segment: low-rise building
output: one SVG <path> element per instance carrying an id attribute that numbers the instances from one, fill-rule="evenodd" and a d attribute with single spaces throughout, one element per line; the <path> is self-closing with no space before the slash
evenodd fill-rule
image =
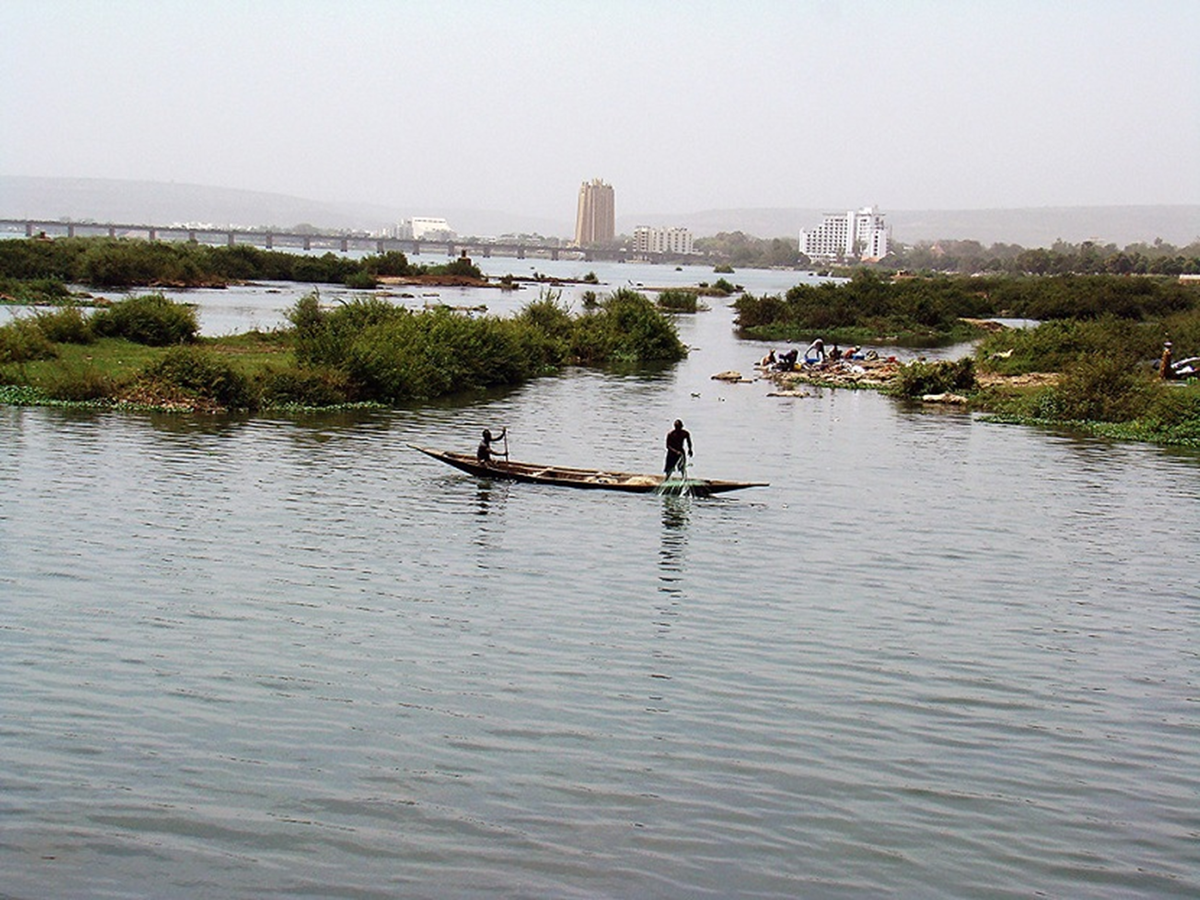
<path id="1" fill-rule="evenodd" d="M 633 236 L 633 249 L 635 254 L 642 255 L 656 254 L 689 255 L 693 253 L 693 236 L 689 229 L 682 227 L 664 227 L 636 226 Z"/>

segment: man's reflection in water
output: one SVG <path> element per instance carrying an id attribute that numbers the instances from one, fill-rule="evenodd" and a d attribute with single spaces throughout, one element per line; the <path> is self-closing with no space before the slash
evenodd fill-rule
<path id="1" fill-rule="evenodd" d="M 662 505 L 662 533 L 660 549 L 660 591 L 677 595 L 680 591 L 677 585 L 681 577 L 688 536 L 687 530 L 691 511 L 692 498 L 684 496 L 663 495 L 661 499 Z"/>
<path id="2" fill-rule="evenodd" d="M 484 481 L 477 487 L 474 513 L 479 518 L 478 527 L 473 539 L 474 544 L 481 548 L 494 549 L 496 545 L 496 537 L 503 529 L 502 521 L 507 493 L 503 488 L 496 489 L 490 482 Z"/>

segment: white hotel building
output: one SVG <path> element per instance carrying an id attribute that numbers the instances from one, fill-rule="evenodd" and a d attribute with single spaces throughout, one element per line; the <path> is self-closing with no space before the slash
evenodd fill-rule
<path id="1" fill-rule="evenodd" d="M 826 214 L 820 227 L 810 230 L 801 230 L 799 234 L 799 251 L 814 260 L 856 259 L 871 260 L 881 260 L 888 252 L 889 234 L 882 215 L 876 207 L 865 207 L 857 211 L 849 211 L 843 214 Z"/>
<path id="2" fill-rule="evenodd" d="M 658 254 L 689 255 L 693 253 L 693 236 L 689 229 L 682 227 L 662 227 L 636 226 L 633 236 L 633 250 L 636 255 Z"/>
<path id="3" fill-rule="evenodd" d="M 403 240 L 419 240 L 448 241 L 456 239 L 456 234 L 445 218 L 421 217 L 414 217 L 400 222 L 396 229 L 396 238 Z"/>

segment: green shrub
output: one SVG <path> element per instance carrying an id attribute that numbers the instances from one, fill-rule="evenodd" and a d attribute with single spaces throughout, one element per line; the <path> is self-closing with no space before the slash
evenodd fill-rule
<path id="1" fill-rule="evenodd" d="M 1183 388 L 1174 386 L 1168 388 L 1164 386 L 1163 390 L 1159 391 L 1149 409 L 1142 417 L 1156 427 L 1166 429 L 1189 425 L 1194 428 L 1200 428 L 1200 390 Z"/>
<path id="2" fill-rule="evenodd" d="M 348 377 L 341 371 L 326 367 L 276 370 L 271 369 L 264 373 L 260 381 L 261 404 L 265 407 L 327 407 L 343 405 L 355 399 Z"/>
<path id="3" fill-rule="evenodd" d="M 1174 314 L 1166 318 L 1163 322 L 1163 334 L 1173 341 L 1176 360 L 1200 356 L 1200 309 Z"/>
<path id="4" fill-rule="evenodd" d="M 589 365 L 613 362 L 677 361 L 687 356 L 687 349 L 680 340 L 674 325 L 662 315 L 644 295 L 628 289 L 619 289 L 603 302 L 599 311 L 577 319 L 572 351 L 579 361 Z"/>
<path id="5" fill-rule="evenodd" d="M 70 291 L 62 281 L 54 278 L 43 278 L 25 279 L 0 277 L 0 295 L 24 304 L 46 305 L 50 304 L 57 305 L 71 301 Z"/>
<path id="6" fill-rule="evenodd" d="M 0 363 L 22 363 L 37 360 L 55 358 L 58 354 L 53 344 L 46 336 L 35 320 L 26 318 L 17 318 L 0 328 Z"/>
<path id="7" fill-rule="evenodd" d="M 1077 421 L 1124 422 L 1132 420 L 1152 405 L 1154 392 L 1163 387 L 1148 374 L 1129 365 L 1127 361 L 1105 355 L 1091 355 L 1082 358 L 1066 368 L 1061 379 L 1053 390 L 1057 396 L 1054 402 L 1059 412 L 1058 418 Z"/>
<path id="8" fill-rule="evenodd" d="M 367 328 L 350 344 L 344 366 L 354 383 L 362 386 L 367 397 L 390 402 L 429 398 L 479 388 L 516 383 L 534 375 L 536 362 L 527 353 L 528 345 L 519 338 L 521 325 L 515 321 L 490 318 L 473 319 L 443 308 L 391 319 Z"/>
<path id="9" fill-rule="evenodd" d="M 1007 310 L 1012 315 L 1044 320 L 1057 319 L 1096 319 L 1106 316 L 1135 320 L 1158 318 L 1177 312 L 1195 308 L 1200 298 L 1200 293 L 1174 279 L 1142 278 L 1108 275 L 1068 275 L 1050 277 L 989 279 L 991 297 L 997 308 Z"/>
<path id="10" fill-rule="evenodd" d="M 698 297 L 695 291 L 680 289 L 670 289 L 659 292 L 656 303 L 659 308 L 676 313 L 694 313 L 698 311 L 699 307 Z"/>
<path id="11" fill-rule="evenodd" d="M 131 341 L 149 346 L 164 346 L 195 341 L 198 331 L 198 322 L 195 310 L 190 306 L 172 301 L 161 294 L 148 294 L 129 298 L 95 314 L 91 319 L 92 331 L 99 336 L 121 337 Z"/>
<path id="12" fill-rule="evenodd" d="M 43 386 L 45 393 L 53 399 L 65 401 L 80 402 L 111 399 L 120 387 L 115 379 L 91 366 L 80 369 L 65 369 L 52 372 Z"/>
<path id="13" fill-rule="evenodd" d="M 529 353 L 534 354 L 543 369 L 556 369 L 565 363 L 569 357 L 575 322 L 566 306 L 560 302 L 561 292 L 543 292 L 539 299 L 528 304 L 521 310 L 515 321 L 524 327 L 521 332 L 522 340 L 526 342 Z"/>
<path id="14" fill-rule="evenodd" d="M 605 301 L 597 312 L 574 319 L 560 301 L 560 293 L 547 292 L 511 319 L 468 316 L 443 308 L 415 313 L 379 298 L 358 298 L 331 310 L 322 310 L 315 293 L 302 298 L 286 314 L 291 323 L 297 364 L 302 368 L 324 367 L 345 373 L 350 392 L 358 399 L 391 402 L 429 398 L 463 391 L 516 383 L 556 369 L 570 362 L 601 363 L 617 360 L 676 360 L 687 354 L 672 325 L 643 295 L 622 291 Z"/>
<path id="15" fill-rule="evenodd" d="M 447 264 L 424 267 L 420 270 L 426 274 L 464 277 L 483 281 L 485 277 L 482 272 L 469 258 L 460 257 Z"/>
<path id="16" fill-rule="evenodd" d="M 376 276 L 367 270 L 363 269 L 351 273 L 346 276 L 344 282 L 347 287 L 357 290 L 372 290 L 378 287 Z"/>
<path id="17" fill-rule="evenodd" d="M 385 253 L 366 257 L 361 261 L 365 270 L 377 276 L 389 276 L 393 277 L 409 275 L 412 271 L 409 262 L 405 254 L 399 251 L 389 251 Z"/>
<path id="18" fill-rule="evenodd" d="M 247 379 L 224 361 L 197 347 L 176 347 L 167 351 L 162 358 L 146 367 L 142 374 L 150 382 L 168 389 L 175 388 L 194 398 L 211 401 L 227 409 L 247 409 L 257 405 Z"/>
<path id="19" fill-rule="evenodd" d="M 350 345 L 367 329 L 375 325 L 412 315 L 405 308 L 398 307 L 379 297 L 358 297 L 329 310 L 321 309 L 318 293 L 314 292 L 301 298 L 284 314 L 293 326 L 295 334 L 295 352 L 298 363 L 303 366 L 340 366 L 345 359 Z"/>
<path id="20" fill-rule="evenodd" d="M 1111 316 L 1105 316 L 1092 320 L 1058 320 L 1045 322 L 1032 329 L 1008 329 L 991 334 L 981 342 L 976 352 L 981 364 L 993 371 L 1011 375 L 1032 372 L 1061 371 L 1070 365 L 1091 356 L 1105 356 L 1118 361 L 1120 365 L 1131 367 L 1143 359 L 1155 358 L 1161 351 L 1163 326 L 1152 323 L 1141 324 Z"/>
<path id="21" fill-rule="evenodd" d="M 973 359 L 965 357 L 956 361 L 935 361 L 931 362 L 915 361 L 901 367 L 898 373 L 893 390 L 897 395 L 913 398 L 918 398 L 928 394 L 939 394 L 952 392 L 963 393 L 971 393 L 977 386 Z"/>
<path id="22" fill-rule="evenodd" d="M 95 339 L 89 320 L 78 307 L 70 306 L 52 312 L 40 311 L 35 314 L 35 322 L 48 339 L 56 343 L 87 344 L 93 343 Z"/>
<path id="23" fill-rule="evenodd" d="M 78 280 L 94 286 L 117 287 L 137 285 L 168 284 L 190 285 L 203 283 L 206 274 L 201 264 L 200 251 L 192 245 L 153 241 L 93 238 L 84 248 L 81 256 L 74 261 L 74 270 Z"/>

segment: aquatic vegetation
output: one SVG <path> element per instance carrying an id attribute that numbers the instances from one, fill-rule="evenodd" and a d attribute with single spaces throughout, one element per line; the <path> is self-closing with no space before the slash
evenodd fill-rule
<path id="1" fill-rule="evenodd" d="M 977 386 L 974 362 L 969 356 L 955 361 L 914 361 L 900 367 L 891 390 L 895 394 L 912 399 L 932 394 L 956 393 L 965 394 L 974 391 Z"/>
<path id="2" fill-rule="evenodd" d="M 443 308 L 414 312 L 379 298 L 360 298 L 323 310 L 315 293 L 300 299 L 286 315 L 292 324 L 296 359 L 300 367 L 321 366 L 342 372 L 348 380 L 349 393 L 357 398 L 390 402 L 430 398 L 463 391 L 517 383 L 572 364 L 603 364 L 614 361 L 678 360 L 687 354 L 672 324 L 641 293 L 618 291 L 593 311 L 574 318 L 555 293 L 545 293 L 512 319 L 465 315 Z"/>
<path id="3" fill-rule="evenodd" d="M 76 283 L 107 287 L 170 285 L 189 286 L 220 284 L 249 279 L 344 284 L 351 278 L 364 285 L 367 276 L 406 275 L 425 270 L 412 267 L 403 253 L 393 252 L 357 260 L 331 252 L 316 256 L 264 249 L 246 244 L 223 246 L 105 237 L 83 237 L 38 241 L 0 241 L 0 283 L 7 285 L 2 293 L 20 296 L 35 290 L 45 293 L 56 290 L 53 284 Z M 438 269 L 475 271 L 468 261 L 458 261 Z"/>
<path id="4" fill-rule="evenodd" d="M 210 401 L 217 406 L 226 409 L 249 409 L 258 407 L 258 400 L 248 379 L 224 360 L 207 350 L 192 346 L 171 347 L 159 360 L 146 367 L 139 379 L 140 385 L 156 396 L 181 396 L 190 400 Z"/>
<path id="5" fill-rule="evenodd" d="M 42 278 L 22 279 L 10 278 L 0 278 L 0 303 L 7 304 L 34 305 L 59 305 L 73 302 L 69 288 L 60 280 L 55 278 Z"/>
<path id="6" fill-rule="evenodd" d="M 659 308 L 676 313 L 696 313 L 700 307 L 697 292 L 693 290 L 679 289 L 669 289 L 660 292 L 657 297 L 656 304 Z"/>
<path id="7" fill-rule="evenodd" d="M 598 310 L 586 314 L 576 320 L 576 328 L 572 350 L 578 362 L 585 364 L 604 364 L 610 362 L 678 361 L 688 354 L 675 328 L 643 294 L 626 288 L 617 290 L 601 303 Z"/>
<path id="8" fill-rule="evenodd" d="M 35 321 L 27 318 L 18 318 L 0 328 L 0 363 L 22 363 L 34 360 L 54 358 L 58 353 L 55 347 Z"/>
<path id="9" fill-rule="evenodd" d="M 39 311 L 33 316 L 38 327 L 50 341 L 57 343 L 86 344 L 93 343 L 96 338 L 89 319 L 83 315 L 82 310 L 76 306 L 65 306 L 52 311 Z"/>
<path id="10" fill-rule="evenodd" d="M 376 275 L 366 270 L 360 270 L 351 273 L 345 277 L 344 283 L 348 287 L 357 290 L 374 290 L 378 285 Z"/>
<path id="11" fill-rule="evenodd" d="M 118 380 L 94 366 L 88 365 L 77 366 L 72 365 L 59 368 L 50 373 L 42 388 L 47 396 L 55 400 L 86 403 L 97 401 L 111 402 L 122 386 Z"/>
<path id="12" fill-rule="evenodd" d="M 353 402 L 354 389 L 348 376 L 342 371 L 324 366 L 300 368 L 296 367 L 280 368 L 269 366 L 258 376 L 259 407 L 267 409 L 292 408 L 337 408 Z"/>
<path id="13" fill-rule="evenodd" d="M 863 342 L 886 337 L 889 344 L 915 346 L 970 338 L 974 326 L 962 321 L 999 316 L 1052 320 L 1090 321 L 1108 318 L 1133 321 L 1157 320 L 1194 309 L 1200 304 L 1200 291 L 1174 279 L 1107 276 L 1019 277 L 989 277 L 941 276 L 888 280 L 869 270 L 857 269 L 847 283 L 800 284 L 788 291 L 785 297 L 744 295 L 735 302 L 738 325 L 748 336 L 771 340 L 799 340 L 819 335 L 828 340 Z"/>
<path id="14" fill-rule="evenodd" d="M 193 307 L 170 300 L 161 294 L 149 294 L 129 298 L 97 312 L 91 319 L 91 328 L 97 336 L 122 337 L 134 342 L 152 346 L 162 346 L 195 341 L 199 328 L 196 312 Z"/>
<path id="15" fill-rule="evenodd" d="M 826 340 L 859 341 L 888 337 L 888 343 L 914 345 L 947 342 L 967 336 L 972 329 L 961 321 L 965 317 L 976 317 L 990 313 L 991 304 L 982 288 L 966 279 L 935 278 L 888 281 L 871 271 L 859 269 L 847 283 L 800 284 L 789 290 L 784 298 L 773 296 L 758 298 L 745 293 L 734 303 L 738 326 L 749 336 L 767 339 L 802 340 L 810 336 L 823 336 Z"/>

